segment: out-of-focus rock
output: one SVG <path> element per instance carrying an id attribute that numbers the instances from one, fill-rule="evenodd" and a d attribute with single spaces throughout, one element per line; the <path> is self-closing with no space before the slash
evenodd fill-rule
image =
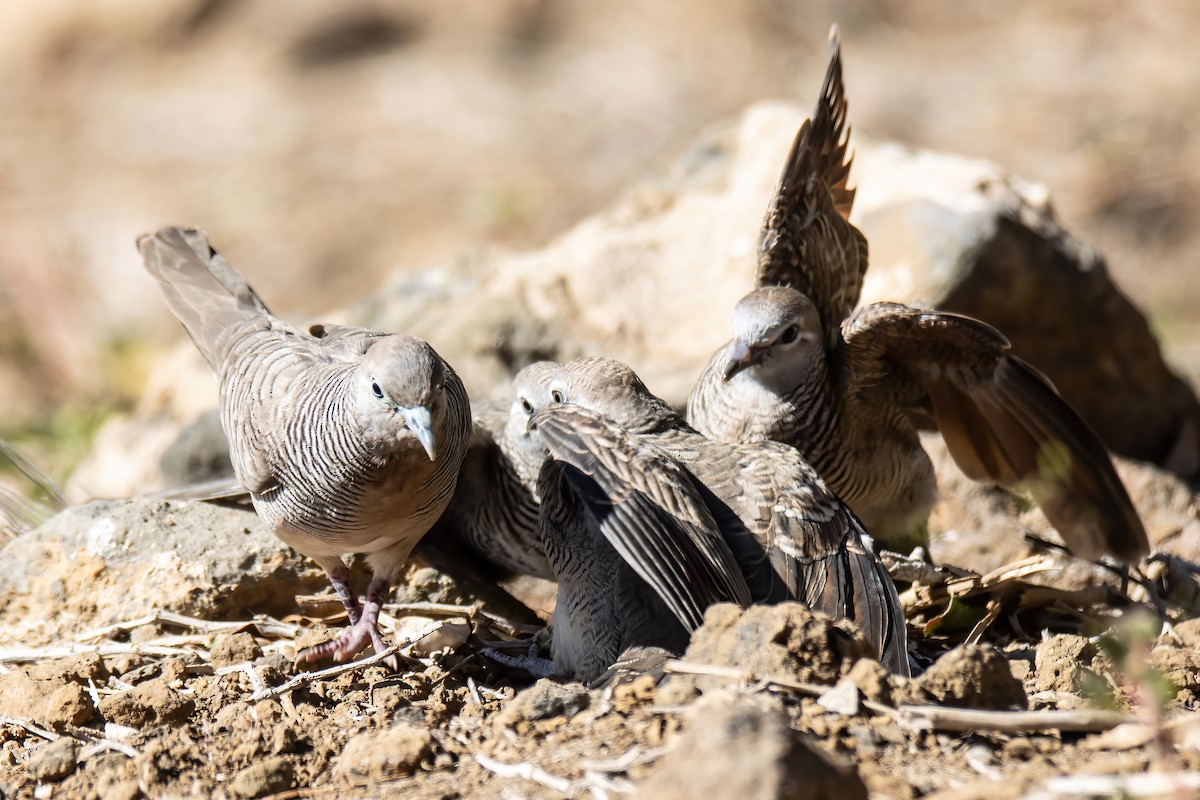
<path id="1" fill-rule="evenodd" d="M 338 771 L 351 779 L 380 781 L 411 774 L 417 770 L 421 761 L 429 756 L 433 748 L 433 739 L 428 728 L 402 722 L 387 730 L 362 733 L 350 739 L 338 760 Z"/>
<path id="2" fill-rule="evenodd" d="M 78 742 L 68 737 L 63 737 L 41 747 L 29 760 L 27 768 L 31 776 L 40 782 L 55 782 L 63 779 L 75 771 L 80 748 Z"/>
<path id="3" fill-rule="evenodd" d="M 1085 637 L 1062 633 L 1038 644 L 1035 657 L 1036 673 L 1036 688 L 1040 691 L 1052 691 L 1068 693 L 1083 693 L 1096 688 L 1100 683 L 1098 671 L 1104 669 L 1104 663 L 1095 645 Z"/>
<path id="4" fill-rule="evenodd" d="M 1026 708 L 1027 700 L 1022 684 L 1013 676 L 1005 656 L 989 645 L 962 645 L 944 654 L 916 681 L 917 685 L 940 703 L 951 706 L 1005 710 L 1013 707 Z"/>
<path id="5" fill-rule="evenodd" d="M 502 392 L 513 372 L 532 360 L 604 353 L 629 362 L 658 394 L 679 405 L 712 352 L 726 340 L 732 305 L 752 286 L 757 231 L 791 140 L 806 111 L 786 104 L 759 104 L 732 122 L 705 133 L 691 153 L 659 179 L 636 188 L 614 207 L 585 220 L 540 250 L 515 254 L 496 250 L 458 259 L 418 275 L 405 274 L 349 311 L 349 321 L 426 337 L 456 367 L 475 398 Z M 1015 351 L 1044 370 L 1112 446 L 1126 455 L 1169 464 L 1183 475 L 1200 466 L 1200 406 L 1191 390 L 1166 367 L 1143 317 L 1111 281 L 1100 257 L 1056 223 L 1044 189 L 1026 184 L 986 162 L 857 140 L 853 180 L 859 187 L 854 216 L 871 242 L 871 262 L 863 299 L 909 301 L 974 314 L 1000 327 L 1013 342 Z M 164 457 L 177 480 L 179 464 L 212 465 L 212 443 L 192 442 L 202 455 L 181 452 L 203 410 L 215 404 L 216 390 L 198 357 L 176 353 L 162 367 L 137 412 L 135 425 L 115 420 L 100 433 L 92 458 L 79 469 L 77 484 L 98 493 L 118 495 L 151 491 L 165 482 Z M 225 253 L 254 280 L 269 254 L 242 249 Z M 149 470 L 114 481 L 135 452 Z M 211 387 L 194 394 L 199 372 Z"/>
<path id="6" fill-rule="evenodd" d="M 186 720 L 195 709 L 195 701 L 171 688 L 165 679 L 157 677 L 122 693 L 107 696 L 100 701 L 99 710 L 106 721 L 130 727 L 143 728 L 155 725 L 177 723 Z"/>
<path id="7" fill-rule="evenodd" d="M 822 800 L 867 798 L 867 790 L 853 767 L 836 765 L 791 727 L 778 699 L 770 696 L 750 696 L 723 691 L 704 696 L 688 709 L 684 719 L 685 728 L 639 788 L 639 797 L 667 800 L 703 797 L 742 798 L 749 800 Z"/>
<path id="8" fill-rule="evenodd" d="M 0 617 L 7 633 L 24 646 L 51 640 L 61 625 L 77 632 L 80 625 L 105 625 L 166 609 L 207 619 L 244 618 L 253 611 L 282 616 L 296 611 L 295 596 L 323 591 L 329 586 L 322 570 L 274 536 L 249 507 L 231 507 L 210 503 L 141 499 L 129 501 L 97 501 L 64 511 L 39 528 L 7 545 L 1 553 L 9 567 L 0 576 Z M 469 604 L 481 602 L 493 611 L 519 621 L 533 620 L 532 613 L 492 583 L 481 579 L 470 565 L 430 541 L 408 564 L 396 592 L 400 599 Z M 366 577 L 359 574 L 360 587 L 365 587 Z"/>
<path id="9" fill-rule="evenodd" d="M 1191 388 L 1166 364 L 1145 317 L 1112 281 L 1102 255 L 1066 231 L 1054 216 L 1047 190 L 1004 173 L 994 164 L 886 145 L 862 148 L 855 163 L 859 181 L 855 218 L 869 240 L 872 255 L 863 300 L 900 300 L 967 314 L 991 323 L 1009 337 L 1014 352 L 1041 369 L 1114 451 L 1126 456 L 1162 464 L 1181 475 L 1197 475 L 1200 465 L 1200 402 Z"/>
<path id="10" fill-rule="evenodd" d="M 732 604 L 718 604 L 707 609 L 703 625 L 695 632 L 683 658 L 687 661 L 742 669 L 756 677 L 786 678 L 831 686 L 847 673 L 859 658 L 869 657 L 870 649 L 852 624 L 845 620 L 835 621 L 798 603 L 782 603 L 775 605 L 756 605 L 744 609 Z"/>

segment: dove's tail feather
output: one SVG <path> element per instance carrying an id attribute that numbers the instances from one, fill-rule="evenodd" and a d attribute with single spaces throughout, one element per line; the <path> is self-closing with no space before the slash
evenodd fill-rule
<path id="1" fill-rule="evenodd" d="M 217 371 L 224 360 L 229 346 L 238 335 L 257 322 L 268 324 L 271 318 L 269 310 L 243 276 L 210 245 L 204 232 L 193 228 L 169 227 L 139 237 L 137 245 L 148 271 L 160 281 L 169 306 L 209 363 Z"/>

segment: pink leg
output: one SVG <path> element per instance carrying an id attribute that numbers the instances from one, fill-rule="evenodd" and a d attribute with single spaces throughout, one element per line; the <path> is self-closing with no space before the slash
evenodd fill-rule
<path id="1" fill-rule="evenodd" d="M 357 624 L 361 616 L 362 608 L 357 597 L 350 585 L 350 576 L 348 568 L 340 562 L 333 570 L 327 570 L 327 576 L 336 593 L 340 599 L 348 615 L 350 624 L 353 625 Z"/>
<path id="2" fill-rule="evenodd" d="M 377 654 L 387 649 L 378 631 L 378 619 L 382 604 L 387 598 L 390 588 L 389 581 L 376 575 L 368 586 L 366 602 L 362 607 L 361 616 L 337 638 L 323 644 L 305 649 L 298 653 L 298 659 L 302 661 L 314 661 L 333 656 L 336 660 L 343 661 L 355 655 L 369 643 Z"/>

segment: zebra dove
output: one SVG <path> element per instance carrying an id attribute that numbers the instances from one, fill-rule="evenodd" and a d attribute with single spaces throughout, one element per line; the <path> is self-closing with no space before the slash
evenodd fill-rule
<path id="1" fill-rule="evenodd" d="M 750 591 L 735 559 L 697 488 L 679 464 L 652 444 L 580 406 L 553 403 L 541 409 L 529 422 L 549 454 L 539 477 L 543 545 L 559 582 L 552 649 L 556 672 L 590 682 L 610 667 L 629 648 L 654 648 L 681 654 L 709 605 L 720 602 L 751 603 Z"/>
<path id="2" fill-rule="evenodd" d="M 460 540 L 490 568 L 507 575 L 529 575 L 554 581 L 554 574 L 543 548 L 539 532 L 539 502 L 536 481 L 545 456 L 541 445 L 528 436 L 522 423 L 515 429 L 509 404 L 486 402 L 473 404 L 473 433 L 454 496 L 437 528 Z"/>
<path id="3" fill-rule="evenodd" d="M 815 113 L 798 131 L 759 236 L 758 287 L 739 302 L 733 313 L 733 339 L 714 354 L 689 396 L 687 420 L 703 434 L 726 441 L 772 440 L 795 446 L 880 541 L 897 548 L 926 543 L 926 520 L 936 496 L 935 471 L 919 440 L 913 418 L 933 416 L 957 465 L 972 479 L 1028 489 L 1074 554 L 1093 560 L 1106 553 L 1130 563 L 1149 551 L 1146 533 L 1102 443 L 1040 373 L 1010 353 L 1006 338 L 988 325 L 968 317 L 882 302 L 855 311 L 867 265 L 867 243 L 861 232 L 847 220 L 854 193 L 846 188 L 850 165 L 839 48 L 836 39 Z"/>
<path id="4" fill-rule="evenodd" d="M 212 368 L 218 380 L 221 417 L 239 484 L 249 491 L 256 510 L 282 540 L 324 568 L 352 622 L 335 640 L 300 652 L 300 659 L 348 658 L 370 643 L 377 653 L 385 648 L 378 630 L 379 610 L 410 551 L 443 511 L 451 498 L 470 435 L 470 409 L 465 389 L 451 367 L 424 341 L 410 336 L 342 326 L 315 326 L 306 333 L 274 317 L 242 276 L 211 247 L 201 230 L 166 228 L 137 240 L 146 267 L 161 283 L 169 305 Z M 363 552 L 374 574 L 362 605 L 349 586 L 349 573 L 340 556 Z"/>
<path id="5" fill-rule="evenodd" d="M 695 627 L 705 606 L 720 599 L 759 602 L 795 601 L 857 623 L 889 670 L 908 675 L 907 636 L 896 589 L 873 551 L 859 521 L 828 489 L 795 449 L 777 443 L 733 444 L 710 440 L 691 429 L 668 405 L 650 393 L 629 367 L 609 359 L 592 358 L 570 362 L 542 376 L 534 388 L 542 400 L 523 392 L 526 375 L 516 378 L 520 406 L 552 456 L 540 479 L 545 545 L 560 580 L 560 603 L 571 618 L 592 613 L 610 618 L 622 599 L 612 589 L 627 579 L 613 569 L 613 556 L 598 552 L 596 530 L 688 630 Z M 562 658 L 578 660 L 591 642 L 575 636 Z M 552 403 L 541 411 L 547 392 Z M 581 541 L 585 550 L 572 550 Z"/>

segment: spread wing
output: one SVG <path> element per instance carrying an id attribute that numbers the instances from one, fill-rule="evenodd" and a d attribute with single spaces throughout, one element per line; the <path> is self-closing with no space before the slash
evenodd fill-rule
<path id="1" fill-rule="evenodd" d="M 758 286 L 790 286 L 804 294 L 813 302 L 830 345 L 836 340 L 838 328 L 858 302 L 867 265 L 867 243 L 863 234 L 847 220 L 856 193 L 847 186 L 852 157 L 847 157 L 849 129 L 846 125 L 847 103 L 843 86 L 840 49 L 835 30 L 831 36 L 831 54 L 820 96 L 812 117 L 803 123 L 796 136 L 760 232 Z"/>
<path id="2" fill-rule="evenodd" d="M 799 580 L 790 597 L 835 617 L 853 620 L 876 649 L 880 661 L 896 674 L 909 674 L 905 621 L 896 588 L 872 548 L 859 520 L 824 484 L 797 451 L 782 445 L 739 446 L 744 454 L 740 476 L 744 494 L 760 510 L 756 520 L 759 533 L 769 552 L 779 553 L 792 562 Z"/>
<path id="3" fill-rule="evenodd" d="M 738 565 L 688 473 L 663 452 L 590 411 L 569 404 L 553 404 L 539 412 L 534 421 L 549 454 L 598 531 L 690 630 L 700 626 L 705 608 L 716 602 L 750 603 L 750 592 Z"/>
<path id="4" fill-rule="evenodd" d="M 931 411 L 956 463 L 970 478 L 1028 490 L 1074 554 L 1093 560 L 1108 552 L 1126 562 L 1135 561 L 1150 550 L 1144 528 L 1100 440 L 1041 373 L 1009 352 L 1009 343 L 1002 334 L 979 320 L 956 314 L 924 311 L 896 304 L 882 303 L 864 307 L 845 323 L 840 351 L 834 358 L 843 370 L 843 386 L 856 387 L 847 402 L 898 403 L 913 410 Z"/>

